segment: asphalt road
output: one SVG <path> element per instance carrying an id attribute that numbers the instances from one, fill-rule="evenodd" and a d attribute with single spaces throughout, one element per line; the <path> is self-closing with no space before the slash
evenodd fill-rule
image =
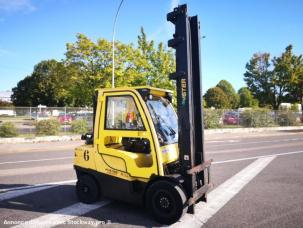
<path id="1" fill-rule="evenodd" d="M 212 166 L 212 181 L 216 187 L 209 193 L 209 203 L 198 205 L 197 216 L 186 215 L 175 227 L 192 227 L 193 223 L 207 227 L 303 227 L 303 132 L 288 132 L 249 133 L 241 134 L 217 134 L 207 135 L 205 148 L 207 158 L 213 158 L 214 162 Z M 161 226 L 152 220 L 148 216 L 142 209 L 123 203 L 106 199 L 96 204 L 87 206 L 79 203 L 74 193 L 75 175 L 72 166 L 73 148 L 83 142 L 53 142 L 51 143 L 23 144 L 0 144 L 0 227 L 11 227 L 23 221 L 27 223 L 25 227 L 34 227 L 38 225 L 62 227 L 66 224 L 75 224 L 81 227 L 94 226 L 98 225 L 112 227 Z"/>

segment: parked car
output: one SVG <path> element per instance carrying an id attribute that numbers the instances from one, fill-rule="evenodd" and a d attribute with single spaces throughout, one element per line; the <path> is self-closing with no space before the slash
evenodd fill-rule
<path id="1" fill-rule="evenodd" d="M 237 112 L 226 112 L 224 115 L 223 120 L 223 124 L 228 125 L 235 125 L 239 124 L 239 117 Z"/>
<path id="2" fill-rule="evenodd" d="M 71 114 L 66 114 L 62 113 L 64 114 L 59 114 L 58 117 L 58 121 L 62 124 L 68 124 L 72 122 L 74 118 Z"/>
<path id="3" fill-rule="evenodd" d="M 43 120 L 49 119 L 51 117 L 47 114 L 49 113 L 43 112 L 32 112 L 31 115 L 31 119 L 34 120 L 38 121 Z"/>
<path id="4" fill-rule="evenodd" d="M 75 115 L 75 119 L 80 120 L 92 121 L 93 117 L 93 113 L 87 112 L 85 113 L 76 113 Z"/>

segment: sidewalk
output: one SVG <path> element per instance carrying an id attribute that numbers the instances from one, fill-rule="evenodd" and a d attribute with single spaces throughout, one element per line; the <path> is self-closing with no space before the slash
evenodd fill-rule
<path id="1" fill-rule="evenodd" d="M 303 132 L 303 126 L 294 126 L 292 127 L 277 127 L 255 128 L 233 128 L 211 129 L 206 129 L 205 131 L 205 135 L 210 135 L 224 133 L 250 133 L 267 132 L 288 131 L 295 131 L 302 130 Z M 21 138 L 17 137 L 13 138 L 0 138 L 0 144 L 4 144 L 23 143 L 36 143 L 43 142 L 64 141 L 77 141 L 81 139 L 81 135 L 70 135 L 66 136 L 49 136 L 30 138 Z"/>
<path id="2" fill-rule="evenodd" d="M 303 126 L 287 126 L 283 127 L 273 127 L 255 128 L 225 128 L 211 129 L 207 129 L 205 130 L 205 134 L 223 133 L 244 133 L 257 132 L 276 131 L 290 131 L 299 130 L 303 130 Z"/>
<path id="3" fill-rule="evenodd" d="M 44 136 L 32 138 L 22 138 L 18 137 L 8 138 L 0 138 L 0 144 L 4 144 L 23 143 L 33 143 L 46 142 L 65 141 L 76 141 L 81 139 L 81 135 L 68 135 L 64 136 Z"/>

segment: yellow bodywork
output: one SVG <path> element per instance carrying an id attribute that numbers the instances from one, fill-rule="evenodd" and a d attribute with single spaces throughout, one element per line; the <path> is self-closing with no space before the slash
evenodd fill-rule
<path id="1" fill-rule="evenodd" d="M 147 183 L 152 175 L 164 176 L 163 165 L 178 160 L 178 148 L 177 144 L 173 144 L 160 147 L 154 125 L 152 119 L 145 102 L 137 90 L 142 87 L 132 87 L 132 88 L 98 89 L 98 95 L 94 127 L 94 145 L 83 145 L 76 148 L 75 153 L 74 165 L 89 169 L 129 181 L 139 180 Z M 113 96 L 131 96 L 134 100 L 137 108 L 141 116 L 144 130 L 118 130 L 106 129 L 105 125 L 106 111 L 106 98 Z M 125 151 L 121 143 L 122 137 L 146 139 L 150 141 L 150 153 L 136 153 Z M 171 91 L 149 87 L 144 87 L 149 90 L 153 96 L 164 97 L 167 93 Z"/>

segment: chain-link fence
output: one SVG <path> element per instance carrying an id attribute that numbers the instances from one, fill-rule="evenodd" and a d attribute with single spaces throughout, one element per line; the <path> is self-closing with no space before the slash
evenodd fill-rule
<path id="1" fill-rule="evenodd" d="M 72 128 L 73 123 L 80 120 L 85 121 L 88 126 L 88 132 L 93 128 L 93 109 L 91 108 L 52 107 L 38 106 L 40 107 L 0 107 L 0 126 L 4 123 L 8 122 L 12 123 L 17 130 L 17 134 L 24 137 L 36 135 L 37 131 L 36 127 L 38 122 L 42 120 L 47 120 L 51 119 L 56 120 L 60 123 L 60 130 L 59 134 L 63 135 L 75 133 Z M 298 112 L 283 110 L 276 111 L 265 109 L 240 109 L 234 110 L 204 109 L 204 123 L 206 129 L 215 128 L 226 128 L 249 127 L 263 127 L 286 126 L 296 126 L 303 125 L 302 113 Z"/>
<path id="2" fill-rule="evenodd" d="M 225 128 L 248 127 L 264 127 L 287 126 L 298 126 L 303 125 L 302 113 L 289 110 L 274 110 L 262 109 L 242 109 L 232 110 L 210 109 L 204 109 L 204 120 L 205 128 Z"/>
<path id="3" fill-rule="evenodd" d="M 12 123 L 17 130 L 17 134 L 23 136 L 32 135 L 36 135 L 36 127 L 38 122 L 42 120 L 56 120 L 60 123 L 60 127 L 59 134 L 72 134 L 72 123 L 79 120 L 87 121 L 88 129 L 92 129 L 93 123 L 93 109 L 91 108 L 52 107 L 40 106 L 38 107 L 0 107 L 0 125 L 8 122 Z"/>

